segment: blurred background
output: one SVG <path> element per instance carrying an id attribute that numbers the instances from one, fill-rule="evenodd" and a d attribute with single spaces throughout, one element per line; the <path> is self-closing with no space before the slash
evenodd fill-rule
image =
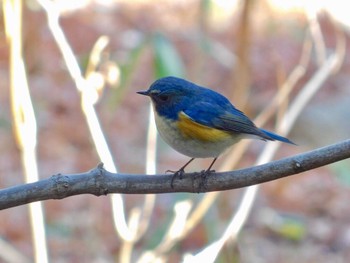
<path id="1" fill-rule="evenodd" d="M 186 1 L 134 0 L 59 0 L 50 2 L 60 17 L 60 24 L 85 79 L 93 82 L 98 99 L 96 110 L 115 163 L 120 173 L 145 174 L 146 140 L 148 121 L 149 101 L 134 92 L 147 89 L 155 79 L 168 75 L 176 75 L 213 89 L 225 95 L 252 119 L 264 110 L 286 83 L 291 87 L 290 100 L 298 96 L 318 73 L 324 76 L 319 89 L 299 116 L 288 137 L 297 143 L 297 147 L 283 145 L 276 154 L 275 159 L 303 152 L 348 138 L 350 133 L 350 95 L 349 17 L 344 11 L 349 8 L 343 1 L 281 1 L 275 0 L 253 1 L 190 0 Z M 348 262 L 350 258 L 350 212 L 349 208 L 350 162 L 344 161 L 323 168 L 262 185 L 247 221 L 235 240 L 225 243 L 215 262 Z M 47 178 L 56 173 L 80 173 L 96 167 L 100 160 L 93 143 L 81 106 L 81 95 L 48 25 L 47 9 L 43 9 L 42 1 L 27 0 L 22 3 L 22 46 L 24 63 L 37 126 L 37 164 L 40 178 Z M 126 241 L 115 232 L 110 197 L 78 196 L 43 203 L 49 262 L 138 262 L 147 262 L 144 252 L 155 250 L 164 239 L 175 215 L 174 208 L 178 202 L 189 200 L 194 206 L 203 200 L 204 194 L 182 194 L 157 195 L 148 227 L 126 253 Z M 10 47 L 4 21 L 0 31 L 0 87 L 0 187 L 5 188 L 24 183 L 21 149 L 15 135 L 11 109 Z M 241 199 L 242 190 L 232 190 L 221 193 L 198 223 L 167 250 L 160 252 L 163 262 L 180 262 L 186 253 L 195 254 L 222 235 Z M 27 205 L 0 211 L 0 261 L 15 262 L 19 258 L 28 262 L 34 262 L 32 234 Z M 159 139 L 157 158 L 157 173 L 179 168 L 189 159 L 177 153 Z M 247 149 L 235 168 L 252 166 L 265 144 L 256 141 Z M 127 218 L 132 211 L 143 203 L 144 195 L 123 196 Z M 286 99 L 264 127 L 274 131 L 289 103 Z M 339 54 L 337 64 L 327 74 L 320 71 L 333 53 Z M 193 171 L 203 170 L 212 160 L 197 160 L 189 167 Z M 3 1 L 2 22 L 9 14 L 6 4 L 17 1 Z M 101 41 L 107 43 L 98 51 Z M 291 77 L 293 71 L 298 77 Z M 216 166 L 224 161 L 222 157 Z"/>

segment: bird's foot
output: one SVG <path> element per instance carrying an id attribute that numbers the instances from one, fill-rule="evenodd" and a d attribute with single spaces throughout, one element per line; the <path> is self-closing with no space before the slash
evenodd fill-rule
<path id="1" fill-rule="evenodd" d="M 198 192 L 198 193 L 200 192 L 204 192 L 207 188 L 207 176 L 210 176 L 210 174 L 215 173 L 215 170 L 202 170 L 199 174 L 201 178 L 201 182 L 199 183 Z"/>
<path id="2" fill-rule="evenodd" d="M 166 173 L 173 173 L 173 175 L 171 181 L 171 188 L 174 188 L 174 181 L 176 177 L 179 177 L 180 181 L 182 179 L 185 173 L 184 169 L 182 168 L 177 171 L 167 170 Z"/>

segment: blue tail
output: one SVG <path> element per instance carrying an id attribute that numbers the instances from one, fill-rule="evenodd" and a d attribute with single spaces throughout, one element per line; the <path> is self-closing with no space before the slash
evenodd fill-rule
<path id="1" fill-rule="evenodd" d="M 282 141 L 282 142 L 291 144 L 296 145 L 295 143 L 284 137 L 278 135 L 269 131 L 262 129 L 260 129 L 261 131 L 267 135 L 267 136 L 271 138 L 270 140 L 275 140 Z"/>

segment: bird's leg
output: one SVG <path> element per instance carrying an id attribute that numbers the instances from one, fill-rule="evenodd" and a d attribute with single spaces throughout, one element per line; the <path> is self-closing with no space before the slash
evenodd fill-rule
<path id="1" fill-rule="evenodd" d="M 215 172 L 215 170 L 211 170 L 212 167 L 217 159 L 217 157 L 215 158 L 214 159 L 210 165 L 207 170 L 202 170 L 201 173 L 202 178 L 204 178 L 208 175 L 213 172 Z"/>
<path id="2" fill-rule="evenodd" d="M 215 170 L 211 170 L 212 167 L 217 159 L 217 157 L 215 158 L 214 159 L 208 168 L 205 172 L 206 173 L 210 174 L 211 172 L 215 172 Z"/>
<path id="3" fill-rule="evenodd" d="M 188 162 L 177 171 L 174 171 L 168 170 L 165 172 L 169 172 L 173 173 L 173 176 L 171 182 L 171 186 L 173 189 L 173 184 L 176 176 L 177 176 L 181 179 L 182 179 L 184 174 L 185 174 L 185 170 L 184 170 L 187 165 L 188 165 L 196 158 L 191 158 Z"/>
<path id="4" fill-rule="evenodd" d="M 207 170 L 202 170 L 200 174 L 201 178 L 201 182 L 199 186 L 199 189 L 203 189 L 204 188 L 205 190 L 206 186 L 206 177 L 212 173 L 213 172 L 215 172 L 215 170 L 211 170 L 212 167 L 217 159 L 217 157 L 215 158 L 214 159 L 210 165 Z"/>

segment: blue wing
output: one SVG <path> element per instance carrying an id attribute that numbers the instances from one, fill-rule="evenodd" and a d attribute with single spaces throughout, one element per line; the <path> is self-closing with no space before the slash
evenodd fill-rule
<path id="1" fill-rule="evenodd" d="M 251 120 L 240 111 L 234 107 L 231 103 L 227 104 L 227 103 L 218 104 L 211 101 L 200 101 L 193 104 L 184 111 L 191 119 L 203 125 L 222 130 L 228 131 L 234 133 L 238 133 L 249 134 L 259 136 L 265 139 L 270 139 L 270 137 L 258 129 Z"/>
<path id="2" fill-rule="evenodd" d="M 214 128 L 234 133 L 258 136 L 263 140 L 277 140 L 282 141 L 288 143 L 294 144 L 294 143 L 283 137 L 256 127 L 254 123 L 242 112 L 237 109 L 227 100 L 222 100 L 220 104 L 216 103 L 219 100 L 211 101 L 210 99 L 205 101 L 198 101 L 187 108 L 188 109 L 183 110 L 192 120 L 200 124 Z"/>

